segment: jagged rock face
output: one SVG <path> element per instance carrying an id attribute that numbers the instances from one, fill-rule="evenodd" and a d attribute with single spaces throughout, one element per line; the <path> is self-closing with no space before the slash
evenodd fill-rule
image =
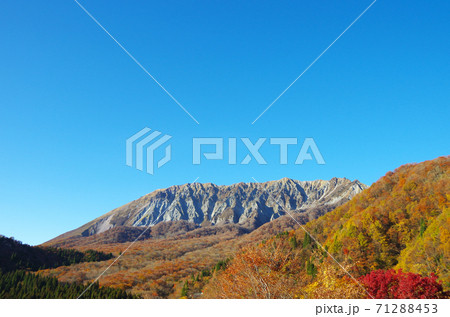
<path id="1" fill-rule="evenodd" d="M 119 226 L 152 226 L 158 223 L 183 220 L 204 227 L 213 225 L 238 224 L 242 227 L 252 230 L 287 213 L 310 213 L 310 218 L 315 218 L 346 202 L 367 187 L 358 181 L 353 181 L 343 178 L 334 178 L 328 181 L 321 180 L 311 181 L 299 181 L 285 178 L 280 180 L 263 183 L 240 183 L 227 186 L 219 186 L 209 183 L 205 184 L 195 183 L 172 187 L 155 191 L 112 211 L 65 235 L 72 236 L 79 235 L 88 236 L 100 233 Z"/>

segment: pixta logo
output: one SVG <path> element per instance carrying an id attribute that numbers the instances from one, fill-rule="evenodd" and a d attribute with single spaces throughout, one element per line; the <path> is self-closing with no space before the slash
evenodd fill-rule
<path id="1" fill-rule="evenodd" d="M 268 146 L 273 150 L 278 150 L 279 154 L 279 165 L 288 165 L 288 149 L 297 146 L 298 151 L 294 165 L 300 165 L 309 160 L 314 161 L 320 165 L 324 165 L 325 161 L 318 147 L 313 138 L 305 138 L 302 143 L 296 138 L 270 138 L 267 143 L 268 138 L 258 138 L 254 143 L 248 138 L 208 138 L 196 137 L 192 139 L 192 165 L 200 165 L 203 160 L 227 160 L 228 165 L 237 165 L 235 164 L 247 165 L 253 160 L 260 165 L 266 165 L 267 161 L 260 152 L 262 146 Z M 170 135 L 164 135 L 160 132 L 146 127 L 126 140 L 126 165 L 130 166 L 134 166 L 139 170 L 144 171 L 144 160 L 146 163 L 146 173 L 153 175 L 155 169 L 154 164 L 158 169 L 171 160 L 171 145 L 167 144 L 164 149 L 165 153 L 163 157 L 156 161 L 155 157 L 158 149 L 172 138 Z M 241 142 L 246 151 L 242 159 L 238 160 L 237 153 L 238 142 Z M 204 151 L 206 147 L 210 152 Z M 226 156 L 225 152 L 226 148 L 228 152 Z M 298 148 L 299 142 L 302 145 Z M 213 151 L 210 150 L 213 145 Z"/>
<path id="2" fill-rule="evenodd" d="M 214 152 L 203 153 L 204 158 L 208 160 L 224 160 L 224 138 L 193 138 L 193 164 L 197 165 L 201 164 L 202 145 L 212 145 L 216 148 Z M 312 154 L 313 155 L 317 164 L 324 166 L 325 162 L 313 138 L 305 138 L 294 163 L 296 165 L 301 165 L 306 160 L 313 160 Z M 265 165 L 268 163 L 260 152 L 259 152 L 264 143 L 266 142 L 267 138 L 260 138 L 254 143 L 248 138 L 240 138 L 241 142 L 245 145 L 248 153 L 239 164 L 246 165 L 254 158 L 257 164 L 261 165 Z M 269 144 L 279 148 L 279 164 L 284 165 L 288 164 L 288 145 L 298 145 L 298 138 L 270 138 Z M 228 138 L 228 164 L 233 165 L 237 164 L 237 138 Z"/>
<path id="3" fill-rule="evenodd" d="M 146 157 L 146 173 L 153 175 L 154 173 L 155 151 L 161 146 L 173 137 L 169 135 L 164 135 L 158 139 L 157 139 L 162 133 L 156 130 L 150 133 L 151 129 L 146 127 L 126 140 L 126 165 L 132 167 L 134 162 L 134 160 L 136 169 L 143 171 L 144 167 L 144 157 Z M 157 161 L 157 168 L 161 167 L 171 160 L 171 146 L 169 143 L 165 148 L 165 156 Z M 133 155 L 135 153 L 135 160 Z"/>

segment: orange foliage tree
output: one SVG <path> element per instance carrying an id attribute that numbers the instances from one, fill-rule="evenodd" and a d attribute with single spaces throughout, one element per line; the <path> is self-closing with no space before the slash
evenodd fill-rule
<path id="1" fill-rule="evenodd" d="M 274 239 L 264 244 L 244 248 L 242 252 L 236 255 L 229 266 L 222 272 L 216 272 L 216 275 L 204 290 L 205 297 L 220 298 L 256 298 L 260 299 L 281 298 L 298 298 L 303 296 L 298 287 L 311 279 L 305 274 L 304 263 L 298 255 L 298 252 L 290 246 L 287 239 Z"/>

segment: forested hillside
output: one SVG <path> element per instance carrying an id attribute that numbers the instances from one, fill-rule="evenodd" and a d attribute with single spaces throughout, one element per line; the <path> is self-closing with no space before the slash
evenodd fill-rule
<path id="1" fill-rule="evenodd" d="M 0 252 L 1 256 L 0 263 L 0 269 L 4 272 L 15 270 L 29 270 L 34 271 L 42 269 L 71 265 L 76 263 L 98 261 L 104 261 L 112 258 L 112 254 L 107 254 L 93 250 L 89 250 L 82 252 L 72 249 L 62 249 L 60 248 L 31 246 L 11 238 L 0 236 Z"/>
<path id="2" fill-rule="evenodd" d="M 46 277 L 18 270 L 0 275 L 0 298 L 11 298 L 52 299 L 77 299 L 88 286 L 80 283 L 61 283 L 56 278 Z M 126 299 L 137 298 L 137 296 L 132 295 L 120 289 L 107 287 L 101 287 L 97 284 L 93 284 L 82 296 L 83 299 Z"/>
<path id="3" fill-rule="evenodd" d="M 33 272 L 35 271 L 47 268 L 54 268 L 62 266 L 68 266 L 76 263 L 87 262 L 104 261 L 112 258 L 112 254 L 108 254 L 93 250 L 89 250 L 82 252 L 71 249 L 63 249 L 43 247 L 33 247 L 22 243 L 12 238 L 0 236 L 0 298 L 40 298 L 44 299 L 55 298 L 78 298 L 88 285 L 81 283 L 64 283 L 60 282 L 55 278 L 41 276 Z M 101 287 L 97 284 L 93 284 L 81 298 L 136 298 L 137 296 L 129 294 L 124 290 L 107 287 Z"/>
<path id="4" fill-rule="evenodd" d="M 448 268 L 450 259 L 450 157 L 442 157 L 432 161 L 405 165 L 387 174 L 374 184 L 347 203 L 331 212 L 307 224 L 305 228 L 311 235 L 306 234 L 301 228 L 272 238 L 257 245 L 249 247 L 235 256 L 224 271 L 216 273 L 204 289 L 206 297 L 233 298 L 295 298 L 390 297 L 432 298 L 447 297 L 450 284 Z M 393 291 L 374 295 L 374 290 L 380 289 L 380 284 Z M 331 254 L 345 269 L 344 271 L 330 256 Z M 402 292 L 394 292 L 400 285 Z M 314 237 L 323 247 L 316 243 Z"/>
<path id="5" fill-rule="evenodd" d="M 364 274 L 377 269 L 400 268 L 414 273 L 427 274 L 434 272 L 449 288 L 450 242 L 450 157 L 443 157 L 428 162 L 404 165 L 393 172 L 388 173 L 367 190 L 342 207 L 312 223 L 310 227 L 316 234 L 330 249 L 333 254 L 353 260 L 358 273 Z"/>

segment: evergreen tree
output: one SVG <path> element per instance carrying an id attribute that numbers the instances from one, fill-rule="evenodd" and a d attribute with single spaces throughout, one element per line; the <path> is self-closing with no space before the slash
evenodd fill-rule
<path id="1" fill-rule="evenodd" d="M 303 248 L 307 248 L 311 243 L 311 238 L 309 234 L 307 233 L 305 233 L 303 243 Z"/>
<path id="2" fill-rule="evenodd" d="M 289 242 L 292 249 L 296 249 L 298 247 L 298 243 L 296 237 L 294 236 L 290 238 Z"/>

